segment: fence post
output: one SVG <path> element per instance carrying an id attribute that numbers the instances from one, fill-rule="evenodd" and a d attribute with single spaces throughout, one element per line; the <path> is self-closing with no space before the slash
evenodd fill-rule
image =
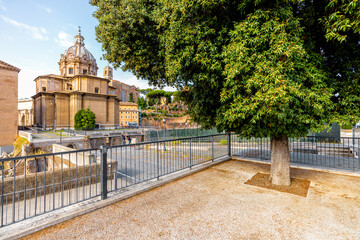
<path id="1" fill-rule="evenodd" d="M 101 172 L 100 174 L 101 178 L 101 199 L 103 200 L 107 198 L 107 147 L 104 145 L 100 147 L 101 155 Z"/>
<path id="2" fill-rule="evenodd" d="M 157 142 L 157 179 L 158 181 L 160 176 L 159 165 L 159 142 Z"/>
<path id="3" fill-rule="evenodd" d="M 214 161 L 214 136 L 212 136 L 212 161 Z"/>
<path id="4" fill-rule="evenodd" d="M 231 156 L 231 133 L 228 133 L 228 155 Z"/>
<path id="5" fill-rule="evenodd" d="M 355 128 L 353 125 L 352 132 L 352 143 L 354 149 L 355 147 Z"/>
<path id="6" fill-rule="evenodd" d="M 191 145 L 192 141 L 192 140 L 190 137 L 190 170 L 192 167 L 192 151 L 191 147 L 192 143 Z"/>

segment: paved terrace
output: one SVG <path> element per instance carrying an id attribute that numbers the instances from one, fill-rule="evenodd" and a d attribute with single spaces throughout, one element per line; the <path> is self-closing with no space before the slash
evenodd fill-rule
<path id="1" fill-rule="evenodd" d="M 75 218 L 28 236 L 23 239 L 360 239 L 360 177 L 348 176 L 308 170 L 292 169 L 292 176 L 305 179 L 311 180 L 308 196 L 303 197 L 247 185 L 243 183 L 258 172 L 269 173 L 269 165 L 265 164 L 232 160 L 214 166 L 205 170 L 125 200 Z"/>

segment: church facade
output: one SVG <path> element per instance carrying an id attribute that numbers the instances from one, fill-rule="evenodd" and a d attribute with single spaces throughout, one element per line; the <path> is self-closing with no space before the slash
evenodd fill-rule
<path id="1" fill-rule="evenodd" d="M 82 109 L 89 109 L 95 113 L 96 117 L 96 123 L 108 127 L 117 127 L 119 124 L 119 101 L 127 102 L 132 94 L 135 101 L 139 95 L 139 91 L 135 86 L 131 86 L 112 79 L 113 75 L 113 69 L 108 66 L 104 68 L 104 77 L 98 77 L 97 74 L 98 69 L 96 60 L 90 52 L 85 48 L 84 39 L 79 29 L 79 33 L 75 37 L 75 45 L 67 49 L 61 56 L 59 63 L 60 76 L 52 74 L 39 76 L 34 80 L 36 84 L 36 93 L 33 97 L 34 111 L 34 124 L 46 128 L 72 128 L 74 125 L 74 117 L 77 112 Z"/>

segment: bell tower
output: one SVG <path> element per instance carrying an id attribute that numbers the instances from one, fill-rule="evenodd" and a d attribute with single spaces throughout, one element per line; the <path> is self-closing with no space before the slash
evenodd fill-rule
<path id="1" fill-rule="evenodd" d="M 104 67 L 104 70 L 103 77 L 108 79 L 111 80 L 113 79 L 113 69 L 108 65 Z"/>

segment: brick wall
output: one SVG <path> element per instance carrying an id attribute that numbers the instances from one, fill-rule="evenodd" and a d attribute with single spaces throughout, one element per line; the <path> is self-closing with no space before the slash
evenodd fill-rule
<path id="1" fill-rule="evenodd" d="M 18 119 L 18 72 L 16 71 L 0 68 L 0 101 L 1 105 L 0 110 L 0 146 L 11 145 L 14 141 L 16 137 L 17 133 Z"/>

